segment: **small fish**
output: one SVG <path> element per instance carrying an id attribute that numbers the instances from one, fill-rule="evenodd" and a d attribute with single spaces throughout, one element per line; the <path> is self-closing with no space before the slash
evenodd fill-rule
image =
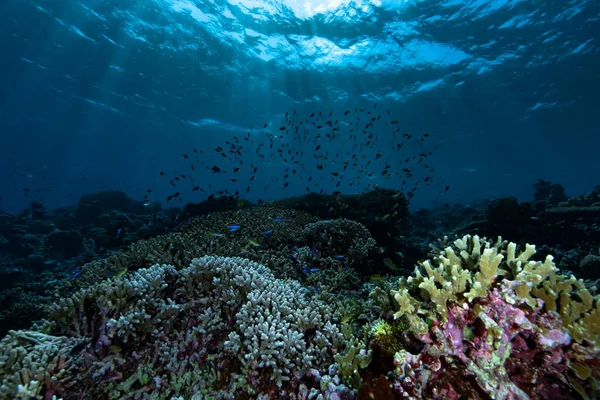
<path id="1" fill-rule="evenodd" d="M 123 268 L 123 269 L 119 271 L 114 275 L 114 279 L 116 280 L 119 279 L 125 275 L 125 274 L 128 270 L 127 268 Z"/>
<path id="2" fill-rule="evenodd" d="M 74 279 L 81 275 L 82 269 L 79 267 L 77 267 L 73 269 L 70 275 L 68 273 L 67 276 L 70 276 L 71 279 Z"/>
<path id="3" fill-rule="evenodd" d="M 315 273 L 319 271 L 320 269 L 316 267 L 312 267 L 314 268 L 305 268 L 303 271 L 307 274 L 311 273 Z"/>
<path id="4" fill-rule="evenodd" d="M 345 259 L 344 258 L 344 256 L 342 255 L 335 255 L 334 257 L 339 260 Z"/>
<path id="5" fill-rule="evenodd" d="M 249 237 L 248 242 L 249 244 L 253 246 L 258 247 L 260 246 L 260 244 L 256 239 L 250 238 Z"/>
<path id="6" fill-rule="evenodd" d="M 275 222 L 283 222 L 284 220 L 284 218 L 282 217 L 278 217 L 272 218 L 274 217 L 270 217 L 268 218 Z"/>
<path id="7" fill-rule="evenodd" d="M 386 214 L 382 216 L 381 219 L 385 220 L 389 218 L 390 216 L 390 214 Z"/>
<path id="8" fill-rule="evenodd" d="M 224 237 L 224 234 L 218 233 L 211 233 L 213 232 L 209 233 L 209 236 L 218 237 Z"/>
<path id="9" fill-rule="evenodd" d="M 270 229 L 264 232 L 264 237 L 266 238 L 270 238 L 273 232 L 273 229 Z"/>
<path id="10" fill-rule="evenodd" d="M 229 223 L 228 228 L 230 232 L 234 232 L 240 229 L 240 225 L 238 224 L 230 224 Z"/>
<path id="11" fill-rule="evenodd" d="M 121 234 L 122 230 L 123 229 L 119 228 L 118 229 L 116 232 L 115 238 L 119 238 L 120 234 Z"/>
<path id="12" fill-rule="evenodd" d="M 396 268 L 396 266 L 392 260 L 388 258 L 384 258 L 383 261 L 385 265 L 391 269 Z"/>
<path id="13" fill-rule="evenodd" d="M 383 276 L 379 274 L 375 274 L 370 276 L 370 281 L 373 282 L 379 282 L 384 280 L 384 276 Z"/>
<path id="14" fill-rule="evenodd" d="M 154 203 L 150 202 L 146 202 L 142 204 L 144 205 L 142 206 L 146 207 L 150 206 Z"/>
<path id="15" fill-rule="evenodd" d="M 320 256 L 317 249 L 317 245 L 315 243 L 315 246 L 311 249 L 311 253 L 313 257 L 317 258 L 321 257 Z"/>
<path id="16" fill-rule="evenodd" d="M 120 353 L 122 350 L 120 346 L 114 345 L 110 345 L 109 347 L 109 351 L 110 350 L 116 353 Z"/>

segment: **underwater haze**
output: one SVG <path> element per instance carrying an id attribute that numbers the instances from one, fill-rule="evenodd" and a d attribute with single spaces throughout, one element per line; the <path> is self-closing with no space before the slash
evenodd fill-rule
<path id="1" fill-rule="evenodd" d="M 0 209 L 16 213 L 36 200 L 51 208 L 73 204 L 85 193 L 118 189 L 139 200 L 150 189 L 149 201 L 161 201 L 178 191 L 182 202 L 205 200 L 212 192 L 240 190 L 251 201 L 293 196 L 312 191 L 361 193 L 367 185 L 412 190 L 401 170 L 409 167 L 416 181 L 430 176 L 433 184 L 415 190 L 412 206 L 428 206 L 432 200 L 448 203 L 507 195 L 529 201 L 538 178 L 560 183 L 573 195 L 589 191 L 599 181 L 600 57 L 598 42 L 600 4 L 595 1 L 421 1 L 417 0 L 321 1 L 172 1 L 29 1 L 5 0 L 0 7 L 0 87 L 0 128 L 3 136 L 0 154 Z M 285 114 L 295 109 L 299 122 L 316 111 L 333 112 L 342 127 L 336 136 L 316 141 L 312 132 L 278 137 L 279 127 L 286 124 Z M 412 161 L 400 166 L 406 155 L 389 151 L 397 143 L 388 120 L 397 120 L 398 136 L 430 134 L 426 150 L 437 149 L 427 160 L 429 170 L 417 170 Z M 374 139 L 368 146 L 362 136 L 353 141 L 348 124 L 357 119 L 354 108 L 379 112 L 387 121 L 373 127 Z M 366 157 L 350 164 L 337 188 L 329 172 L 316 169 L 327 153 L 326 163 L 337 163 L 336 172 L 354 154 Z M 239 137 L 240 155 L 226 160 L 214 149 Z M 204 165 L 192 170 L 183 156 L 194 149 L 203 150 Z M 273 141 L 299 153 L 292 161 L 266 148 Z M 196 181 L 174 189 L 168 180 L 182 172 Z M 382 153 L 381 165 L 365 167 L 366 159 Z M 238 180 L 232 183 L 232 169 L 245 160 Z M 299 172 L 287 180 L 282 178 L 292 164 Z M 259 167 L 259 174 L 250 184 L 251 164 Z M 391 180 L 380 173 L 390 164 Z M 217 164 L 225 173 L 210 171 Z M 249 131 L 252 141 L 242 141 Z M 267 146 L 255 152 L 261 142 Z"/>
<path id="2" fill-rule="evenodd" d="M 0 400 L 277 400 L 600 400 L 600 0 L 1 0 L 0 13 Z"/>

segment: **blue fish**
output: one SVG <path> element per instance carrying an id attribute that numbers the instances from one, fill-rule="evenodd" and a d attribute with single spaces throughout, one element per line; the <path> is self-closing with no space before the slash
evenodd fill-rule
<path id="1" fill-rule="evenodd" d="M 229 223 L 228 228 L 230 232 L 234 232 L 240 229 L 240 225 L 236 224 L 230 224 Z"/>
<path id="2" fill-rule="evenodd" d="M 122 230 L 120 227 L 116 232 L 115 238 L 119 238 L 120 234 L 121 234 Z"/>
<path id="3" fill-rule="evenodd" d="M 320 257 L 320 256 L 317 250 L 317 244 L 315 244 L 313 248 L 311 250 L 311 254 L 316 258 Z"/>
<path id="4" fill-rule="evenodd" d="M 264 232 L 264 237 L 268 239 L 269 238 L 270 238 L 273 232 L 273 229 L 271 229 Z"/>
<path id="5" fill-rule="evenodd" d="M 72 269 L 70 274 L 65 274 L 65 276 L 70 278 L 73 279 L 77 278 L 81 273 L 82 271 L 81 267 L 76 267 Z"/>
<path id="6" fill-rule="evenodd" d="M 279 217 L 273 218 L 271 217 L 269 218 L 275 222 L 283 222 L 284 220 L 284 218 L 283 217 Z"/>
<path id="7" fill-rule="evenodd" d="M 334 257 L 339 260 L 345 259 L 344 258 L 344 256 L 342 255 L 335 255 Z"/>

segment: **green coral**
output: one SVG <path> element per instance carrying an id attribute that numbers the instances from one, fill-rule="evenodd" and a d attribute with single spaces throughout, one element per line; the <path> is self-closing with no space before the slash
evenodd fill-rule
<path id="1" fill-rule="evenodd" d="M 337 365 L 338 370 L 344 381 L 348 385 L 356 388 L 360 387 L 362 380 L 360 376 L 359 369 L 364 369 L 369 365 L 372 359 L 372 349 L 366 349 L 365 343 L 356 336 L 349 325 L 342 325 L 341 331 L 347 343 L 344 351 L 334 355 L 334 359 Z"/>
<path id="2" fill-rule="evenodd" d="M 374 322 L 370 328 L 369 335 L 377 346 L 385 353 L 392 355 L 401 350 L 403 347 L 402 341 L 400 340 L 402 333 L 408 329 L 408 325 L 399 321 L 392 324 L 380 319 Z"/>
<path id="3" fill-rule="evenodd" d="M 428 333 L 427 318 L 447 321 L 447 308 L 450 303 L 473 303 L 477 298 L 486 296 L 504 279 L 502 285 L 511 287 L 517 296 L 505 294 L 505 299 L 509 304 L 523 303 L 534 309 L 544 307 L 547 312 L 555 311 L 561 316 L 563 324 L 574 339 L 580 343 L 586 339 L 600 346 L 600 296 L 591 294 L 582 280 L 578 280 L 572 276 L 560 275 L 553 261 L 553 256 L 548 255 L 543 262 L 530 260 L 536 251 L 534 245 L 527 244 L 522 252 L 518 254 L 516 243 L 507 243 L 500 238 L 495 242 L 490 242 L 477 236 L 466 235 L 444 249 L 436 251 L 434 259 L 420 262 L 413 276 L 399 281 L 399 289 L 389 291 L 396 304 L 394 318 L 403 318 L 409 323 L 411 331 L 417 335 Z M 384 299 L 381 293 L 372 293 L 373 298 Z M 425 302 L 431 302 L 434 309 L 424 306 Z"/>

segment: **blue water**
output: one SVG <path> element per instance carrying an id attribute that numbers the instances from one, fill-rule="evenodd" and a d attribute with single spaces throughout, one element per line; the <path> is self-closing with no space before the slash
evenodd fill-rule
<path id="1" fill-rule="evenodd" d="M 140 200 L 149 188 L 148 200 L 164 201 L 174 190 L 168 178 L 179 173 L 190 174 L 205 192 L 193 191 L 191 184 L 178 187 L 184 201 L 200 201 L 217 190 L 239 191 L 251 201 L 304 194 L 308 176 L 328 192 L 359 193 L 369 184 L 397 188 L 402 178 L 384 179 L 380 165 L 368 167 L 375 173 L 358 187 L 349 185 L 364 165 L 350 166 L 340 187 L 332 186 L 330 173 L 315 169 L 324 160 L 315 158 L 313 142 L 281 138 L 304 155 L 296 157 L 298 170 L 284 189 L 282 174 L 291 164 L 264 151 L 261 159 L 255 152 L 260 142 L 269 143 L 266 133 L 277 134 L 286 113 L 295 110 L 304 117 L 315 111 L 342 113 L 349 108 L 388 110 L 402 131 L 417 137 L 429 132 L 428 146 L 439 146 L 429 160 L 435 185 L 418 188 L 412 206 L 427 205 L 433 200 L 464 203 L 476 198 L 512 196 L 528 201 L 539 178 L 563 184 L 569 196 L 589 191 L 599 181 L 600 72 L 600 3 L 594 0 L 552 1 L 344 1 L 340 0 L 268 1 L 128 1 L 4 0 L 0 6 L 0 209 L 15 213 L 36 199 L 51 207 L 74 204 L 82 194 L 110 189 L 121 190 Z M 389 125 L 376 126 L 377 147 L 362 154 L 371 159 L 377 151 L 393 163 L 418 150 L 408 147 L 403 154 L 390 151 Z M 320 142 L 331 160 L 340 163 L 353 151 L 347 142 L 349 133 L 342 130 L 337 140 Z M 243 138 L 253 128 L 240 156 L 228 161 L 213 150 L 235 137 Z M 205 150 L 193 172 L 183 154 L 192 154 L 192 149 Z M 229 173 L 217 175 L 199 166 L 203 160 L 207 166 L 218 165 Z M 244 162 L 237 182 L 231 182 L 232 168 Z M 255 180 L 250 182 L 251 164 L 260 167 Z"/>

